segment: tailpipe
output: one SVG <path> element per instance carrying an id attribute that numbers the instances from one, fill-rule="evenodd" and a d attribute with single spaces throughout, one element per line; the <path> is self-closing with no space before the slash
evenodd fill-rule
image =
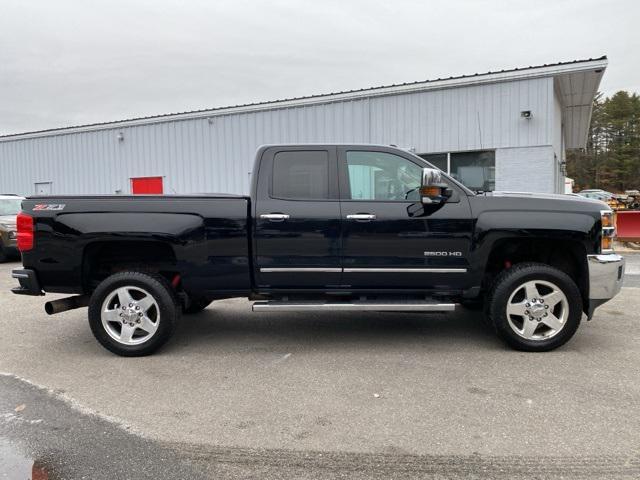
<path id="1" fill-rule="evenodd" d="M 47 314 L 52 315 L 71 310 L 88 306 L 89 302 L 89 295 L 78 295 L 74 296 L 65 298 L 51 301 L 45 303 L 45 310 Z"/>

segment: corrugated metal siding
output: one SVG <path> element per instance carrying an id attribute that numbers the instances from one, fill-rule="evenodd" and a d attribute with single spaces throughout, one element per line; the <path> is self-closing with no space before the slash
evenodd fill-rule
<path id="1" fill-rule="evenodd" d="M 505 148 L 496 149 L 496 190 L 524 192 L 559 193 L 556 181 L 556 169 L 554 165 L 554 157 L 553 146 L 548 146 Z"/>
<path id="2" fill-rule="evenodd" d="M 0 142 L 0 191 L 33 194 L 35 182 L 52 182 L 52 192 L 57 194 L 130 192 L 130 177 L 149 176 L 164 176 L 165 192 L 170 193 L 217 192 L 248 193 L 254 152 L 259 145 L 270 143 L 315 142 L 340 142 L 394 144 L 424 153 L 552 145 L 554 128 L 553 79 L 549 77 L 402 94 L 234 114 L 125 127 Z M 525 120 L 520 117 L 521 110 L 532 110 L 534 119 Z M 498 184 L 509 188 L 509 178 L 498 178 Z M 123 142 L 117 138 L 121 131 Z M 505 175 L 513 169 L 504 169 Z"/>

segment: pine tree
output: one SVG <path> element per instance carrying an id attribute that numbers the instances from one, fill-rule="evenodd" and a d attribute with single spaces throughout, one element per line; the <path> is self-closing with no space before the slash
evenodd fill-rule
<path id="1" fill-rule="evenodd" d="M 598 94 L 594 100 L 592 117 L 588 135 L 586 150 L 568 152 L 567 161 L 568 175 L 575 180 L 576 189 L 599 188 L 615 192 L 622 192 L 628 189 L 640 189 L 640 96 L 623 91 L 619 91 L 609 98 L 602 99 L 602 95 Z"/>

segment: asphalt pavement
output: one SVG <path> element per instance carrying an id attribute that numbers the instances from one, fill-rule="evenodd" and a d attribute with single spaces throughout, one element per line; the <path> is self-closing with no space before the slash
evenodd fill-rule
<path id="1" fill-rule="evenodd" d="M 44 298 L 16 297 L 7 291 L 14 283 L 8 273 L 19 264 L 0 264 L 0 413 L 0 466 L 0 478 L 25 478 L 21 469 L 37 466 L 54 478 L 635 478 L 640 474 L 640 255 L 629 255 L 625 287 L 617 298 L 600 308 L 591 322 L 584 322 L 571 342 L 557 351 L 539 354 L 514 352 L 503 345 L 474 313 L 462 310 L 452 314 L 315 313 L 309 314 L 250 313 L 250 303 L 244 300 L 217 301 L 202 313 L 184 318 L 173 341 L 153 357 L 121 358 L 106 352 L 91 336 L 84 308 L 50 317 L 43 312 Z"/>

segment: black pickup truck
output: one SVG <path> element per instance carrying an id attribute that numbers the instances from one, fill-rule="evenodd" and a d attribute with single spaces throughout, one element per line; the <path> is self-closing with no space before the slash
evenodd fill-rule
<path id="1" fill-rule="evenodd" d="M 566 343 L 576 332 L 584 312 L 591 319 L 595 308 L 620 292 L 625 260 L 611 250 L 614 231 L 612 212 L 604 203 L 575 196 L 516 193 L 475 193 L 410 152 L 386 146 L 358 145 L 281 145 L 260 147 L 256 156 L 250 197 L 227 195 L 156 196 L 82 196 L 32 197 L 24 200 L 17 221 L 19 246 L 24 268 L 12 272 L 21 285 L 12 291 L 21 295 L 42 295 L 44 291 L 76 295 L 46 303 L 45 310 L 50 314 L 88 305 L 89 324 L 97 340 L 110 351 L 127 357 L 150 354 L 169 339 L 181 314 L 199 312 L 215 299 L 243 296 L 255 301 L 253 311 L 361 311 L 426 312 L 455 310 L 457 304 L 483 308 L 484 317 L 510 346 L 525 351 L 547 351 Z"/>

